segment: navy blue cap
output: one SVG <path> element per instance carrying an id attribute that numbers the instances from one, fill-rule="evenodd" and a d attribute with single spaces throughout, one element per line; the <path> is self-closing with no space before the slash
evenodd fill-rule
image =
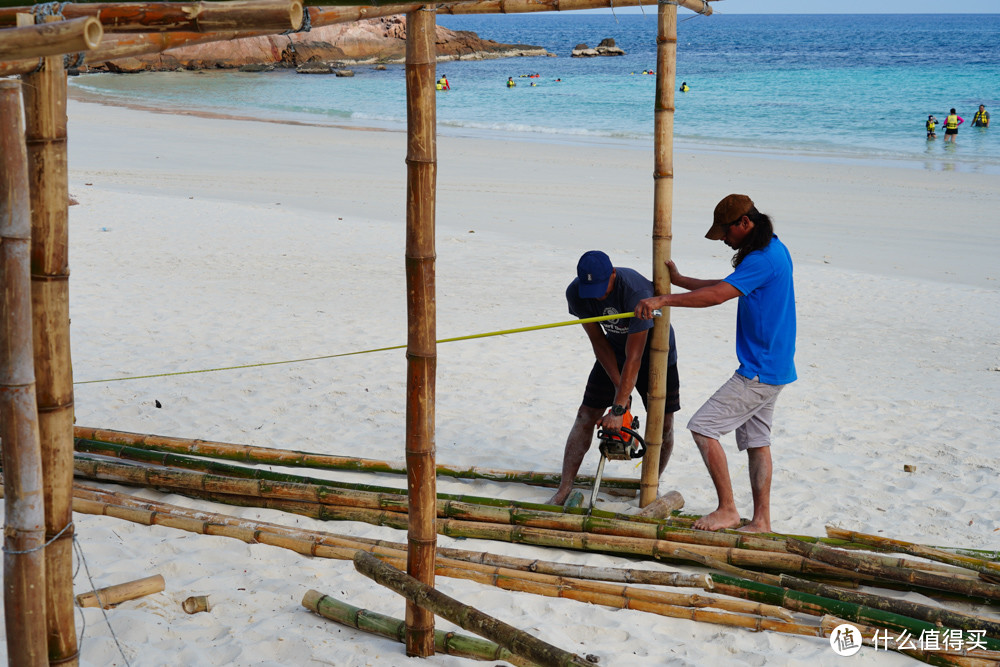
<path id="1" fill-rule="evenodd" d="M 584 298 L 600 298 L 605 295 L 613 269 L 611 262 L 607 254 L 601 251 L 593 250 L 585 253 L 581 256 L 577 266 L 577 272 L 579 283 L 579 297 Z"/>

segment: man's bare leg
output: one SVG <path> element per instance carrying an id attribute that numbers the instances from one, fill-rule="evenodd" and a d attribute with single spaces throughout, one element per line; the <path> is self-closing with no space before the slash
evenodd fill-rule
<path id="1" fill-rule="evenodd" d="M 575 420 L 565 445 L 560 484 L 555 494 L 548 500 L 548 504 L 562 505 L 572 490 L 574 481 L 584 458 L 592 443 L 595 426 L 603 414 L 603 410 L 580 405 Z"/>
<path id="2" fill-rule="evenodd" d="M 718 440 L 697 433 L 691 432 L 694 438 L 711 477 L 717 493 L 718 501 L 718 508 L 711 513 L 697 520 L 694 524 L 694 529 L 714 531 L 738 526 L 740 522 L 740 516 L 735 504 L 726 456 Z"/>
<path id="3" fill-rule="evenodd" d="M 746 532 L 771 532 L 769 506 L 772 471 L 772 464 L 769 446 L 747 449 L 750 481 L 754 505 L 753 517 L 750 523 L 739 529 Z"/>

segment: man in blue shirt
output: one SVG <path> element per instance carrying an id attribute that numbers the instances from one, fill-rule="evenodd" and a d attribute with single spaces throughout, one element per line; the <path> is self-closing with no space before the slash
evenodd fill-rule
<path id="1" fill-rule="evenodd" d="M 633 390 L 638 390 L 645 406 L 647 399 L 649 360 L 649 330 L 654 326 L 652 321 L 627 317 L 582 324 L 592 346 L 596 360 L 592 367 L 583 398 L 565 446 L 560 485 L 549 504 L 562 504 L 570 493 L 577 473 L 593 439 L 595 425 L 611 431 L 620 428 Z M 569 312 L 580 319 L 607 315 L 633 313 L 641 300 L 654 295 L 652 283 L 636 271 L 623 267 L 614 267 L 605 252 L 593 250 L 584 254 L 578 262 L 577 276 L 567 288 L 566 295 Z M 670 332 L 667 377 L 667 390 L 659 468 L 661 473 L 666 466 L 673 448 L 673 413 L 679 410 L 679 383 L 674 335 L 671 327 Z"/>
<path id="2" fill-rule="evenodd" d="M 672 261 L 667 262 L 672 284 L 691 291 L 643 299 L 634 311 L 637 317 L 651 318 L 653 309 L 665 307 L 710 307 L 738 297 L 736 351 L 740 365 L 733 377 L 709 399 L 689 421 L 688 426 L 707 466 L 718 496 L 718 509 L 695 522 L 694 527 L 703 530 L 719 530 L 740 525 L 740 515 L 735 504 L 725 453 L 718 440 L 721 436 L 735 429 L 738 449 L 747 451 L 754 510 L 752 520 L 742 530 L 753 532 L 770 532 L 770 489 L 772 468 L 770 450 L 771 420 L 776 399 L 783 386 L 797 379 L 794 363 L 796 325 L 792 262 L 787 249 L 774 233 L 770 218 L 757 210 L 752 200 L 746 195 L 731 194 L 719 202 L 714 212 L 713 223 L 705 238 L 721 241 L 736 251 L 732 261 L 735 270 L 723 280 L 703 280 L 682 276 Z"/>

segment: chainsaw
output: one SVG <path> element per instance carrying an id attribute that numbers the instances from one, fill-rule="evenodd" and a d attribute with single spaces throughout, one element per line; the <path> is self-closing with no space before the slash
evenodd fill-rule
<path id="1" fill-rule="evenodd" d="M 599 429 L 597 435 L 600 442 L 599 449 L 601 456 L 596 476 L 588 513 L 594 509 L 602 478 L 605 464 L 608 460 L 628 460 L 641 458 L 646 450 L 646 444 L 638 432 L 640 424 L 638 417 L 634 417 L 630 412 L 631 400 L 622 418 L 622 428 L 615 430 Z"/>

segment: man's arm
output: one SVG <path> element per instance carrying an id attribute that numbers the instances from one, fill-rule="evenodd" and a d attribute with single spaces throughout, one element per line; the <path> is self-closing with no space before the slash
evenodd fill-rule
<path id="1" fill-rule="evenodd" d="M 714 286 L 722 280 L 713 280 L 695 279 L 681 274 L 672 260 L 664 262 L 669 272 L 671 284 L 690 291 L 706 287 Z"/>
<path id="2" fill-rule="evenodd" d="M 617 364 L 615 352 L 605 337 L 602 329 L 599 324 L 591 322 L 582 325 L 591 342 L 596 359 L 602 366 L 616 388 L 621 384 L 621 379 Z"/>
<path id="3" fill-rule="evenodd" d="M 644 319 L 651 319 L 653 310 L 665 307 L 685 307 L 698 308 L 715 306 L 742 295 L 738 289 L 729 283 L 722 280 L 710 286 L 700 288 L 690 292 L 675 294 L 670 294 L 652 297 L 640 301 L 635 310 L 635 316 Z"/>
<path id="4" fill-rule="evenodd" d="M 636 382 L 647 340 L 648 330 L 628 334 L 626 341 L 626 358 L 621 373 L 617 374 L 617 361 L 612 354 L 612 359 L 618 379 L 615 383 L 616 389 L 614 404 L 628 407 L 628 403 Z M 601 427 L 611 430 L 617 430 L 622 427 L 623 415 L 616 416 L 609 413 L 604 415 L 598 423 Z"/>

